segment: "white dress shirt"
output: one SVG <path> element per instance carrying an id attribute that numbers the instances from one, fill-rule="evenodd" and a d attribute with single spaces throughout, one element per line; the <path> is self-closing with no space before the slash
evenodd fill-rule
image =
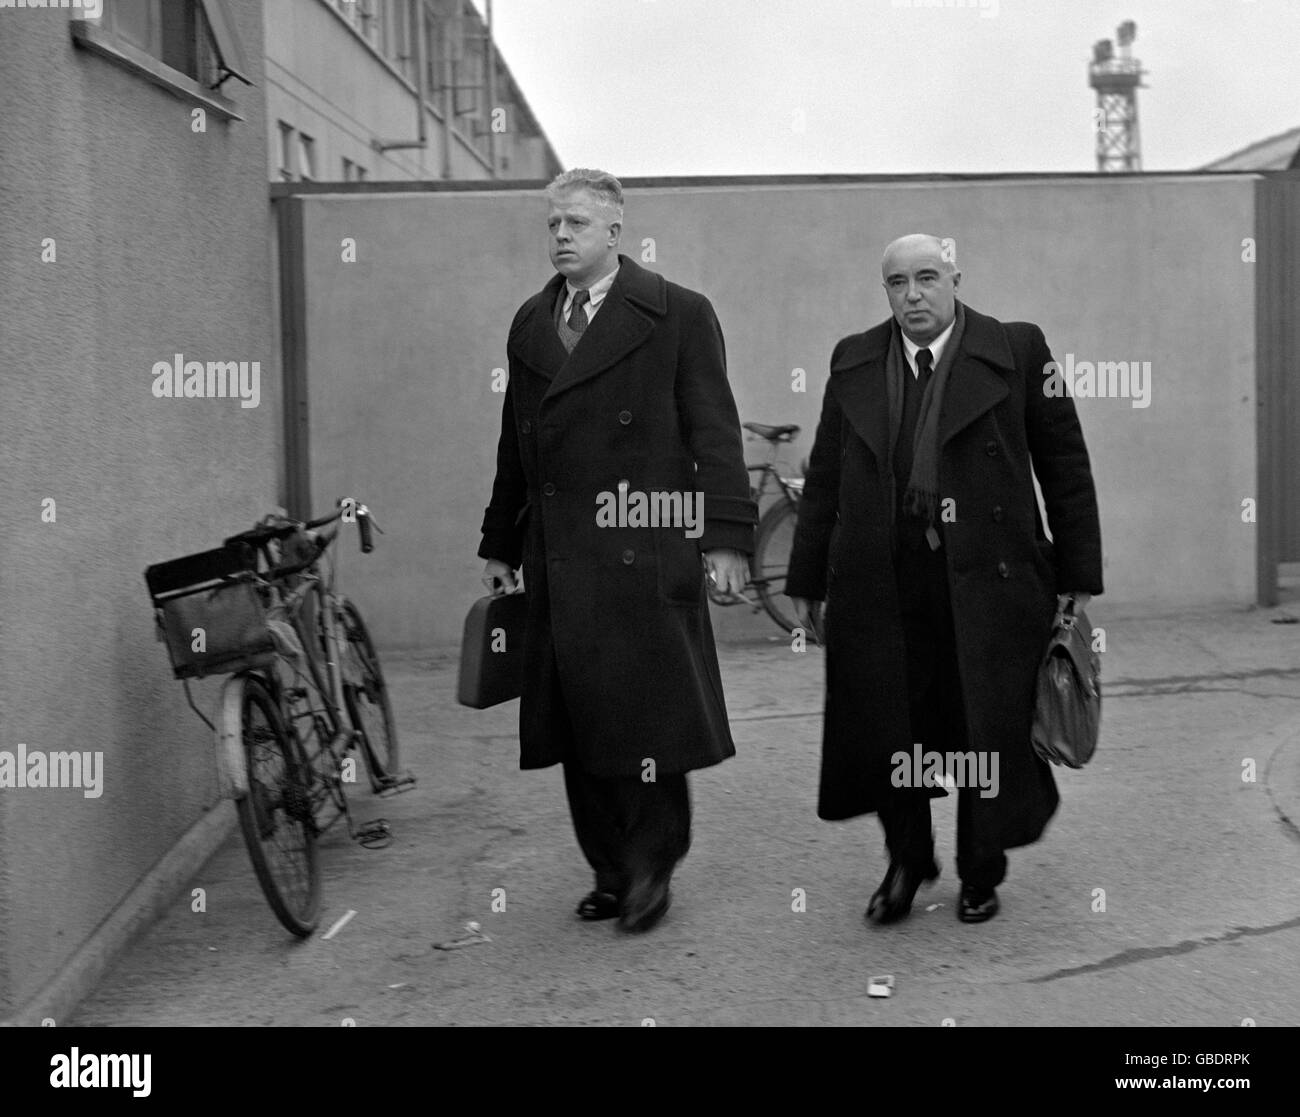
<path id="1" fill-rule="evenodd" d="M 902 337 L 908 364 L 914 377 L 919 379 L 919 373 L 916 361 L 916 355 L 922 347 L 930 349 L 932 356 L 931 370 L 936 369 L 942 353 L 955 325 L 955 318 L 947 328 L 926 346 L 919 345 L 913 341 L 904 333 Z"/>
<path id="2" fill-rule="evenodd" d="M 587 288 L 589 300 L 584 307 L 589 325 L 611 287 L 618 273 L 618 264 L 613 270 Z M 578 289 L 570 281 L 566 280 L 566 297 L 562 310 L 562 315 L 566 321 L 571 310 L 574 297 Z"/>

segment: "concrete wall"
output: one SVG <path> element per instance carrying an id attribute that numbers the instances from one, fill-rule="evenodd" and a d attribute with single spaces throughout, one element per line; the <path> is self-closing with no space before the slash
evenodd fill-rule
<path id="1" fill-rule="evenodd" d="M 882 249 L 895 235 L 920 229 L 956 238 L 962 298 L 981 312 L 1040 323 L 1058 360 L 1151 362 L 1151 406 L 1115 398 L 1078 400 L 1100 494 L 1109 600 L 1126 606 L 1156 610 L 1254 600 L 1254 525 L 1242 523 L 1242 499 L 1255 495 L 1255 272 L 1240 260 L 1240 240 L 1254 231 L 1253 179 L 1191 176 L 971 181 L 883 181 L 835 184 L 629 188 L 623 250 L 638 259 L 653 246 L 655 269 L 711 297 L 725 331 L 731 379 L 743 420 L 800 423 L 804 433 L 785 458 L 793 466 L 809 451 L 835 340 L 889 315 L 878 272 Z M 509 191 L 364 196 L 316 195 L 303 199 L 312 485 L 317 508 L 354 489 L 373 505 L 385 530 L 376 556 L 354 563 L 353 587 L 382 643 L 407 646 L 458 641 L 465 610 L 479 589 L 478 530 L 490 488 L 502 397 L 492 391 L 493 369 L 505 365 L 505 331 L 518 304 L 548 279 L 543 204 L 534 193 Z M 743 625 L 735 609 L 714 612 L 721 633 L 776 632 L 765 619 Z M 343 236 L 359 241 L 358 263 L 339 263 Z M 807 370 L 807 392 L 791 391 L 796 368 Z"/>
<path id="2" fill-rule="evenodd" d="M 142 572 L 148 564 L 213 546 L 275 504 L 279 436 L 277 347 L 272 317 L 259 0 L 237 0 L 231 5 L 258 87 L 225 86 L 246 120 L 191 132 L 190 104 L 91 53 L 73 48 L 67 10 L 0 12 L 0 304 L 1 462 L 9 518 L 0 538 L 0 626 L 6 643 L 0 685 L 0 749 L 103 751 L 103 794 L 89 799 L 76 789 L 0 789 L 0 1018 L 21 1005 L 60 968 L 141 878 L 217 801 L 210 736 L 189 710 L 155 633 Z M 181 352 L 189 359 L 261 361 L 261 406 L 242 409 L 234 399 L 156 399 L 151 393 L 153 363 Z M 57 262 L 41 263 L 42 239 L 55 238 Z M 55 500 L 55 522 L 42 522 L 44 499 Z"/>
<path id="3" fill-rule="evenodd" d="M 441 116 L 427 109 L 428 147 L 375 152 L 370 140 L 415 141 L 418 127 L 415 86 L 384 61 L 327 0 L 266 0 L 265 7 L 269 178 L 280 181 L 278 120 L 315 139 L 319 181 L 341 180 L 344 156 L 366 169 L 370 180 L 429 180 L 443 178 L 443 153 L 446 142 Z M 505 175 L 514 178 L 550 178 L 559 169 L 545 139 L 514 130 L 497 135 L 498 155 L 504 157 Z M 454 128 L 451 135 L 451 179 L 478 179 L 492 177 L 485 157 Z M 508 85 L 503 82 L 497 100 L 509 106 Z M 506 119 L 513 130 L 517 116 L 512 105 Z M 429 102 L 441 104 L 440 93 L 428 91 Z"/>

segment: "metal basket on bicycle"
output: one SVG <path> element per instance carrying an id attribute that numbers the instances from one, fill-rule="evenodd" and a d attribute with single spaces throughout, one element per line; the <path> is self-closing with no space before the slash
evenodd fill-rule
<path id="1" fill-rule="evenodd" d="M 155 610 L 160 639 L 166 644 L 176 679 L 189 679 L 270 666 L 275 657 L 275 644 L 268 622 L 268 611 L 263 595 L 253 579 L 257 571 L 257 556 L 253 548 L 241 542 L 147 567 L 144 575 Z"/>

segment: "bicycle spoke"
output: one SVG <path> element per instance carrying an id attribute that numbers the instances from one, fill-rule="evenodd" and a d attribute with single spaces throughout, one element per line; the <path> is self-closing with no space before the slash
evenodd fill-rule
<path id="1" fill-rule="evenodd" d="M 287 800 L 286 791 L 292 799 L 297 784 L 288 777 L 287 762 L 274 729 L 266 723 L 264 711 L 254 705 L 249 710 L 261 723 L 250 724 L 247 731 L 251 743 L 249 779 L 262 846 L 267 855 L 267 865 L 280 891 L 295 908 L 301 907 L 310 895 L 311 885 L 308 862 L 307 804 Z"/>

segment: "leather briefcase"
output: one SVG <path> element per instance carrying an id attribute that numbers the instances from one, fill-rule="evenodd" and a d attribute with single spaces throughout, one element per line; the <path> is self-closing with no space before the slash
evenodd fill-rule
<path id="1" fill-rule="evenodd" d="M 1071 598 L 1065 610 L 1057 612 L 1051 639 L 1039 669 L 1031 739 L 1036 752 L 1044 761 L 1080 769 L 1092 757 L 1098 741 L 1101 710 L 1100 658 L 1090 643 L 1091 629 L 1085 613 Z"/>
<path id="2" fill-rule="evenodd" d="M 465 620 L 459 669 L 458 700 L 461 704 L 478 709 L 484 709 L 520 696 L 522 689 L 522 660 L 527 608 L 526 592 L 516 592 L 482 597 L 473 604 Z"/>

